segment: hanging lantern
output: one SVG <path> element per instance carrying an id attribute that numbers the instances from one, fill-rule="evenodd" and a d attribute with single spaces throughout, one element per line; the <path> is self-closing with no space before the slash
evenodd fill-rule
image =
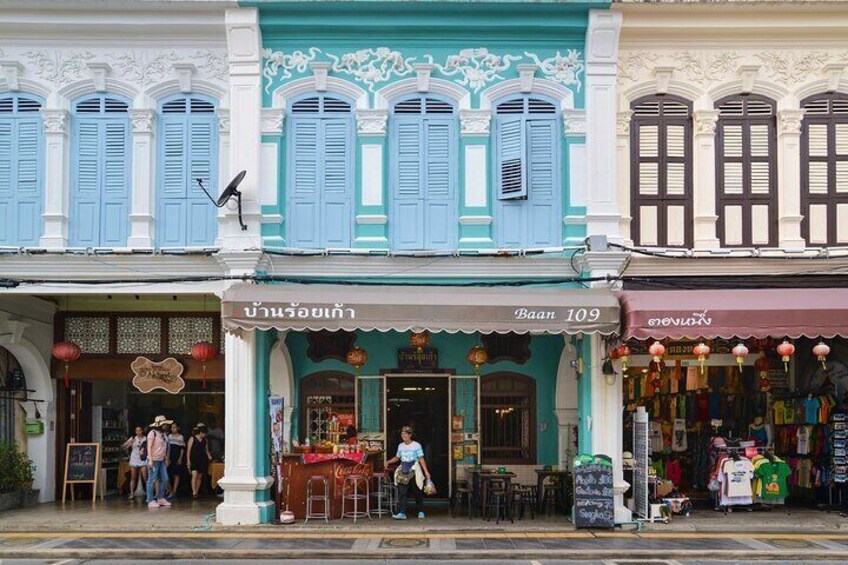
<path id="1" fill-rule="evenodd" d="M 769 372 L 770 366 L 770 362 L 764 351 L 761 351 L 759 356 L 756 360 L 754 364 L 756 371 L 761 374 Z"/>
<path id="2" fill-rule="evenodd" d="M 52 355 L 57 359 L 63 362 L 65 371 L 64 378 L 66 390 L 69 386 L 69 363 L 78 359 L 81 354 L 81 349 L 77 344 L 67 341 L 56 343 L 52 349 Z"/>
<path id="3" fill-rule="evenodd" d="M 660 341 L 656 341 L 652 343 L 648 350 L 649 354 L 652 355 L 654 362 L 659 364 L 665 352 L 665 347 Z"/>
<path id="4" fill-rule="evenodd" d="M 355 345 L 353 348 L 349 350 L 346 356 L 347 363 L 354 367 L 356 375 L 358 374 L 361 367 L 367 363 L 367 352 L 363 349 Z"/>
<path id="5" fill-rule="evenodd" d="M 785 371 L 788 372 L 788 364 L 791 357 L 795 351 L 795 346 L 787 340 L 785 338 L 782 343 L 777 346 L 777 352 L 781 357 L 785 367 Z"/>
<path id="6" fill-rule="evenodd" d="M 813 347 L 812 353 L 817 356 L 818 361 L 820 361 L 824 370 L 827 370 L 826 362 L 826 358 L 830 351 L 830 347 L 821 340 L 817 345 Z"/>
<path id="7" fill-rule="evenodd" d="M 212 343 L 205 341 L 199 341 L 193 345 L 190 352 L 192 357 L 196 360 L 202 363 L 202 385 L 205 390 L 207 387 L 207 374 L 206 363 L 215 358 L 218 354 L 218 350 Z"/>
<path id="8" fill-rule="evenodd" d="M 430 341 L 430 337 L 429 332 L 425 331 L 421 332 L 412 332 L 410 336 L 410 342 L 411 346 L 415 348 L 418 353 L 420 353 L 428 346 Z"/>
<path id="9" fill-rule="evenodd" d="M 741 342 L 732 349 L 732 353 L 736 358 L 737 363 L 741 373 L 742 371 L 745 358 L 749 353 L 749 349 Z"/>
<path id="10" fill-rule="evenodd" d="M 620 357 L 619 352 L 619 348 L 617 347 L 610 347 L 608 351 L 608 357 L 611 361 L 618 360 Z"/>
<path id="11" fill-rule="evenodd" d="M 700 371 L 702 375 L 704 372 L 705 366 L 705 362 L 710 353 L 710 347 L 703 342 L 699 342 L 693 349 L 693 353 L 697 356 L 697 359 L 700 365 Z"/>
<path id="12" fill-rule="evenodd" d="M 761 390 L 761 391 L 765 392 L 769 390 L 770 386 L 770 381 L 767 377 L 763 377 L 759 379 L 759 386 Z"/>
<path id="13" fill-rule="evenodd" d="M 631 352 L 629 347 L 625 344 L 620 344 L 616 350 L 617 355 L 621 362 L 621 368 L 623 372 L 626 372 L 628 367 L 629 356 Z"/>
<path id="14" fill-rule="evenodd" d="M 488 361 L 488 353 L 480 345 L 475 345 L 467 354 L 467 359 L 474 367 L 475 371 L 479 376 L 480 372 L 480 367 Z"/>

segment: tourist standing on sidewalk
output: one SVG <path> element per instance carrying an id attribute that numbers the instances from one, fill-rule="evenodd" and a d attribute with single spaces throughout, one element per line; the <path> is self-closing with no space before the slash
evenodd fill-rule
<path id="1" fill-rule="evenodd" d="M 126 449 L 130 449 L 129 468 L 130 466 L 130 491 L 128 497 L 129 501 L 135 499 L 135 493 L 140 475 L 142 483 L 146 485 L 147 477 L 147 455 L 146 438 L 144 434 L 144 430 L 142 426 L 135 427 L 135 435 L 131 437 L 121 446 Z"/>
<path id="2" fill-rule="evenodd" d="M 423 490 L 425 479 L 430 482 L 431 476 L 426 463 L 422 447 L 417 441 L 413 441 L 414 430 L 410 427 L 404 426 L 401 431 L 402 442 L 398 445 L 396 456 L 386 462 L 387 466 L 400 462 L 400 466 L 395 470 L 395 481 L 398 491 L 398 513 L 392 516 L 394 519 L 403 520 L 407 519 L 406 512 L 409 492 L 412 492 L 415 498 L 419 520 L 424 518 L 423 506 L 424 494 Z"/>
<path id="3" fill-rule="evenodd" d="M 182 479 L 186 474 L 186 444 L 184 436 L 181 434 L 179 425 L 175 422 L 171 426 L 171 431 L 168 437 L 169 448 L 168 461 L 168 473 L 170 481 L 170 492 L 169 499 L 177 496 L 179 485 Z"/>
<path id="4" fill-rule="evenodd" d="M 209 463 L 212 460 L 207 439 L 207 428 L 203 423 L 198 423 L 194 430 L 193 436 L 189 440 L 187 448 L 188 456 L 188 469 L 191 474 L 191 485 L 193 498 L 199 498 L 199 493 L 204 475 L 208 473 Z"/>
<path id="5" fill-rule="evenodd" d="M 165 435 L 172 421 L 160 415 L 156 417 L 147 436 L 148 457 L 147 462 L 148 469 L 147 486 L 147 500 L 149 508 L 157 508 L 161 506 L 170 507 L 171 503 L 165 498 L 168 481 L 167 463 L 168 443 Z M 154 497 L 154 490 L 158 480 L 158 497 Z"/>

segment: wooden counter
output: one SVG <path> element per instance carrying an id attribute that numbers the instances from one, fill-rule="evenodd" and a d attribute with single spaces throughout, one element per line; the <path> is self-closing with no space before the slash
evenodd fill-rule
<path id="1" fill-rule="evenodd" d="M 282 486 L 282 493 L 278 496 L 277 505 L 277 513 L 285 509 L 292 511 L 298 520 L 304 519 L 306 514 L 306 498 L 307 484 L 309 477 L 316 475 L 327 477 L 330 491 L 331 509 L 330 516 L 334 519 L 339 519 L 342 509 L 342 490 L 344 477 L 354 474 L 362 474 L 370 477 L 376 472 L 381 472 L 383 468 L 383 451 L 368 452 L 362 463 L 357 463 L 347 459 L 335 459 L 308 464 L 303 464 L 303 458 L 301 454 L 286 454 L 282 456 L 280 475 L 283 479 Z"/>

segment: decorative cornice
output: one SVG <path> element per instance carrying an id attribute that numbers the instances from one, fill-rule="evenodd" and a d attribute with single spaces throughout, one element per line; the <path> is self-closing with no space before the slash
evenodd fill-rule
<path id="1" fill-rule="evenodd" d="M 801 131 L 802 122 L 804 115 L 804 110 L 788 109 L 784 110 L 778 111 L 778 131 L 779 135 L 789 134 L 800 135 Z"/>
<path id="2" fill-rule="evenodd" d="M 218 108 L 216 111 L 217 122 L 218 126 L 218 130 L 220 134 L 230 134 L 230 113 L 229 109 L 224 109 Z"/>
<path id="3" fill-rule="evenodd" d="M 282 135 L 285 115 L 284 109 L 278 108 L 263 108 L 261 112 L 261 131 L 263 135 Z"/>
<path id="4" fill-rule="evenodd" d="M 460 132 L 461 136 L 490 136 L 491 111 L 487 110 L 476 110 L 464 109 L 459 111 L 460 127 Z"/>
<path id="5" fill-rule="evenodd" d="M 720 111 L 716 110 L 696 110 L 694 113 L 694 136 L 714 136 Z"/>
<path id="6" fill-rule="evenodd" d="M 45 133 L 50 134 L 67 134 L 68 118 L 68 111 L 61 109 L 46 109 L 41 112 Z"/>
<path id="7" fill-rule="evenodd" d="M 355 216 L 356 224 L 361 225 L 386 225 L 388 221 L 387 215 L 377 214 L 359 214 Z"/>
<path id="8" fill-rule="evenodd" d="M 477 216 L 469 215 L 459 216 L 459 221 L 460 225 L 471 226 L 487 226 L 492 224 L 493 220 L 492 216 L 485 215 Z"/>
<path id="9" fill-rule="evenodd" d="M 18 61 L 0 61 L 0 71 L 2 71 L 2 78 L 5 78 L 9 90 L 13 92 L 20 90 L 19 83 L 19 75 L 23 72 L 24 68 L 22 64 Z"/>
<path id="10" fill-rule="evenodd" d="M 385 136 L 387 131 L 387 126 L 388 114 L 387 110 L 356 110 L 357 132 L 360 136 Z"/>
<path id="11" fill-rule="evenodd" d="M 130 117 L 132 133 L 152 133 L 155 116 L 155 111 L 151 109 L 130 109 L 128 110 Z"/>
<path id="12" fill-rule="evenodd" d="M 632 116 L 634 112 L 630 110 L 626 110 L 617 112 L 616 129 L 618 137 L 629 137 L 630 133 L 630 128 Z"/>
<path id="13" fill-rule="evenodd" d="M 562 111 L 563 125 L 563 136 L 585 136 L 587 132 L 586 114 L 584 110 L 577 110 L 571 109 Z"/>

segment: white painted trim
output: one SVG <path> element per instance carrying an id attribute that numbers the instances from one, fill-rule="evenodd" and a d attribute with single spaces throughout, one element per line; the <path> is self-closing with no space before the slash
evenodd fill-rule
<path id="1" fill-rule="evenodd" d="M 824 94 L 829 92 L 833 92 L 845 94 L 848 93 L 848 81 L 844 80 L 840 80 L 835 91 L 832 87 L 831 81 L 828 79 L 820 79 L 805 84 L 796 90 L 795 95 L 799 101 L 811 96 L 819 94 Z"/>
<path id="2" fill-rule="evenodd" d="M 586 216 L 568 215 L 563 217 L 563 225 L 587 225 L 587 220 Z"/>
<path id="3" fill-rule="evenodd" d="M 464 203 L 466 207 L 484 207 L 487 205 L 488 193 L 488 149 L 487 145 L 479 144 L 470 144 L 465 146 L 464 157 Z"/>
<path id="4" fill-rule="evenodd" d="M 492 224 L 493 220 L 492 216 L 485 215 L 477 216 L 465 215 L 459 217 L 459 221 L 460 225 L 473 226 L 487 226 Z"/>
<path id="5" fill-rule="evenodd" d="M 392 83 L 376 91 L 374 95 L 374 109 L 389 109 L 391 105 L 396 99 L 406 95 L 422 93 L 419 89 L 420 84 L 418 78 L 409 78 Z M 471 95 L 467 90 L 456 84 L 442 79 L 430 78 L 428 82 L 428 88 L 427 92 L 442 95 L 456 102 L 460 110 L 471 108 Z"/>
<path id="6" fill-rule="evenodd" d="M 517 78 L 503 81 L 484 90 L 480 95 L 480 105 L 481 109 L 491 110 L 497 100 L 512 95 L 529 94 L 524 91 L 521 79 Z M 532 93 L 540 94 L 558 100 L 560 104 L 560 111 L 574 109 L 574 95 L 573 91 L 551 80 L 540 78 L 534 78 Z"/>
<path id="7" fill-rule="evenodd" d="M 386 225 L 388 222 L 388 218 L 386 215 L 376 214 L 361 214 L 355 216 L 355 220 L 357 224 L 362 225 Z"/>
<path id="8" fill-rule="evenodd" d="M 378 236 L 362 236 L 355 238 L 355 243 L 387 243 L 388 241 L 386 237 Z"/>
<path id="9" fill-rule="evenodd" d="M 200 94 L 208 96 L 217 101 L 217 108 L 224 108 L 228 107 L 228 93 L 225 85 L 219 85 L 209 81 L 199 79 L 192 77 L 191 82 L 191 91 L 188 93 L 181 91 L 180 82 L 177 78 L 166 80 L 149 88 L 144 91 L 144 95 L 148 97 L 155 102 L 175 94 Z"/>
<path id="10" fill-rule="evenodd" d="M 274 90 L 272 96 L 272 107 L 285 109 L 288 100 L 302 94 L 317 91 L 315 76 L 310 76 L 285 83 Z M 330 76 L 326 78 L 326 92 L 334 92 L 353 100 L 357 109 L 369 109 L 368 93 L 353 82 Z"/>
<path id="11" fill-rule="evenodd" d="M 259 191 L 260 205 L 268 205 L 273 206 L 278 204 L 278 144 L 275 142 L 262 142 L 260 148 L 260 168 Z"/>
<path id="12" fill-rule="evenodd" d="M 85 95 L 99 93 L 96 89 L 94 80 L 90 78 L 76 81 L 58 90 L 57 94 L 66 100 L 69 105 L 74 100 Z M 131 84 L 111 78 L 105 77 L 105 93 L 109 93 L 121 95 L 136 103 L 140 93 Z"/>
<path id="13" fill-rule="evenodd" d="M 629 110 L 632 102 L 640 98 L 651 95 L 657 94 L 659 90 L 659 81 L 654 79 L 636 84 L 625 90 L 621 94 L 622 99 L 621 108 Z M 686 82 L 673 79 L 671 79 L 663 85 L 667 87 L 667 94 L 675 95 L 693 102 L 698 100 L 704 95 L 703 91 Z"/>
<path id="14" fill-rule="evenodd" d="M 586 143 L 574 144 L 569 146 L 569 198 L 571 206 L 579 206 L 583 207 L 587 206 L 588 200 L 588 186 L 587 171 L 588 151 Z"/>
<path id="15" fill-rule="evenodd" d="M 361 150 L 361 179 L 362 193 L 361 197 L 363 206 L 381 206 L 383 202 L 383 186 L 384 182 L 383 165 L 383 144 L 363 144 Z"/>
<path id="16" fill-rule="evenodd" d="M 47 100 L 53 91 L 52 87 L 45 86 L 40 82 L 25 78 L 19 77 L 17 80 L 18 84 L 18 88 L 15 92 L 23 94 L 34 94 L 46 100 Z M 0 93 L 12 92 L 7 82 L 4 79 L 0 84 Z"/>
<path id="17" fill-rule="evenodd" d="M 261 223 L 266 224 L 282 224 L 284 221 L 284 217 L 280 214 L 262 214 L 261 219 Z"/>
<path id="18" fill-rule="evenodd" d="M 750 93 L 767 97 L 777 102 L 792 94 L 786 88 L 772 82 L 756 78 L 753 83 Z M 723 83 L 713 87 L 707 93 L 711 100 L 716 101 L 727 96 L 742 93 L 745 89 L 744 80 L 740 79 Z"/>

